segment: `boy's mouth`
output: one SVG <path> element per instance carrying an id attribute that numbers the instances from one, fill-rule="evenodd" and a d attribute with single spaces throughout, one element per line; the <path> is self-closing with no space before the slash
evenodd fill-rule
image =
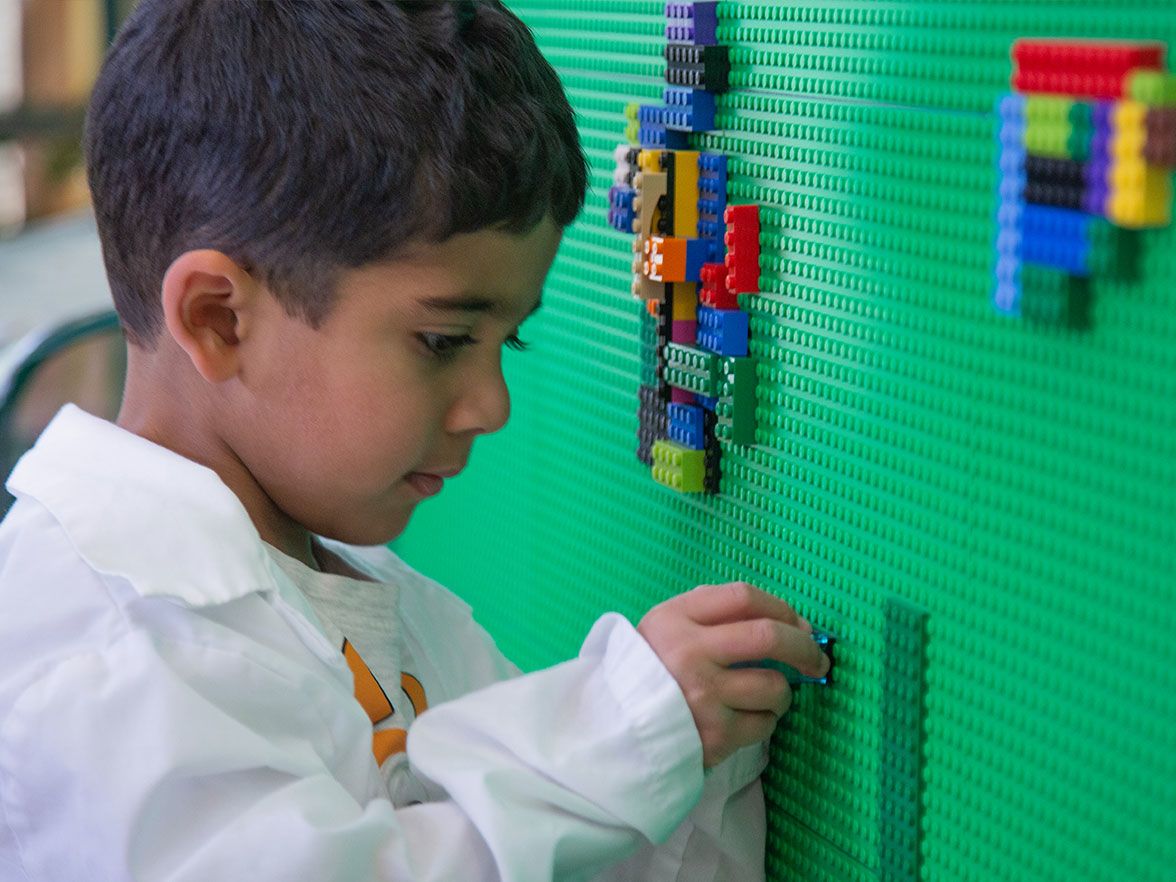
<path id="1" fill-rule="evenodd" d="M 439 475 L 428 473 L 413 472 L 407 475 L 404 480 L 423 497 L 433 496 L 440 492 L 443 487 L 444 479 Z"/>
<path id="2" fill-rule="evenodd" d="M 441 467 L 433 470 L 412 472 L 405 476 L 404 480 L 423 497 L 427 497 L 435 495 L 441 491 L 445 479 L 453 477 L 460 473 L 464 468 L 464 464 L 454 467 Z"/>

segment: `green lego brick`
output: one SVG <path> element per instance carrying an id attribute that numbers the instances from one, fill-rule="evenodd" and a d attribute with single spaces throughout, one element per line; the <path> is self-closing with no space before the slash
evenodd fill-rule
<path id="1" fill-rule="evenodd" d="M 1129 79 L 1128 88 L 1129 95 L 1132 99 L 1148 105 L 1157 107 L 1176 106 L 1176 75 L 1160 71 L 1149 71 L 1141 70 L 1133 73 Z"/>
<path id="2" fill-rule="evenodd" d="M 717 393 L 719 357 L 712 352 L 699 347 L 687 344 L 670 343 L 666 347 L 665 353 L 664 378 L 669 385 L 706 397 L 715 397 Z"/>
<path id="3" fill-rule="evenodd" d="M 919 882 L 923 747 L 925 646 L 928 612 L 901 597 L 888 597 L 884 607 L 884 643 L 882 663 L 879 776 L 880 809 L 879 814 L 879 861 L 881 882 Z"/>
<path id="4" fill-rule="evenodd" d="M 756 444 L 756 397 L 757 379 L 755 363 L 753 358 L 723 357 L 719 359 L 718 373 L 719 379 L 717 390 L 718 398 L 716 405 L 716 436 L 722 440 L 741 445 Z"/>
<path id="5" fill-rule="evenodd" d="M 683 493 L 700 493 L 704 491 L 705 464 L 705 451 L 685 447 L 674 442 L 662 439 L 654 442 L 652 449 L 652 476 L 655 481 Z"/>

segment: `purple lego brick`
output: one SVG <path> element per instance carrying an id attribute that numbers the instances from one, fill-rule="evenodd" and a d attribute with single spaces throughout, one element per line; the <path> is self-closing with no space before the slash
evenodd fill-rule
<path id="1" fill-rule="evenodd" d="M 696 397 L 692 392 L 675 387 L 670 387 L 670 402 L 690 405 L 695 403 Z"/>
<path id="2" fill-rule="evenodd" d="M 697 331 L 697 320 L 678 320 L 672 322 L 671 331 L 671 342 L 677 343 L 692 344 L 696 343 Z"/>
<path id="3" fill-rule="evenodd" d="M 695 2 L 667 2 L 665 9 L 666 22 L 665 35 L 667 42 L 675 43 L 690 43 L 696 45 L 718 45 L 717 34 L 717 0 L 695 0 Z"/>

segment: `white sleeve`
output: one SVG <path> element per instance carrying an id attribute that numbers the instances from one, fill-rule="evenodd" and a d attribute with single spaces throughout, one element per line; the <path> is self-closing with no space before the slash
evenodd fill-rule
<path id="1" fill-rule="evenodd" d="M 745 748 L 711 770 L 706 778 L 703 794 L 697 806 L 666 842 L 659 844 L 647 843 L 631 857 L 594 877 L 593 882 L 763 882 L 765 875 L 766 818 L 760 775 L 767 762 L 767 742 Z"/>
<path id="2" fill-rule="evenodd" d="M 758 779 L 768 760 L 766 742 L 740 750 L 707 774 L 701 799 L 690 815 L 667 836 L 645 838 L 631 857 L 592 876 L 594 882 L 756 882 L 763 882 L 766 826 L 762 789 Z M 510 666 L 493 642 L 464 609 L 445 618 L 444 629 L 460 636 L 466 672 L 452 676 L 483 688 L 487 672 L 499 672 L 495 679 L 503 679 L 502 671 Z M 553 733 L 561 704 L 571 697 L 558 695 L 548 703 L 543 701 L 541 681 L 530 674 L 516 691 L 493 693 L 487 702 L 478 704 L 480 714 L 502 713 L 509 707 L 513 713 L 525 700 L 530 707 L 538 700 L 537 717 L 519 717 L 519 744 L 526 736 L 526 727 Z M 434 756 L 438 764 L 445 763 L 447 750 L 459 755 L 469 748 L 458 743 L 461 734 L 449 731 L 445 748 Z M 465 720 L 471 738 L 478 739 L 476 716 Z M 558 737 L 574 739 L 570 751 L 574 752 L 575 729 Z M 692 734 L 695 728 L 687 712 L 685 724 Z M 410 758 L 415 759 L 413 737 L 410 733 Z M 563 681 L 552 680 L 552 687 L 559 688 Z M 582 767 L 582 772 L 591 775 L 592 768 Z M 669 678 L 659 660 L 657 667 Z M 436 720 L 427 714 L 421 720 Z"/>
<path id="3" fill-rule="evenodd" d="M 239 652 L 198 643 L 165 642 L 134 632 L 101 650 L 60 661 L 24 690 L 0 725 L 0 817 L 18 846 L 23 873 L 32 882 L 98 878 L 115 882 L 205 882 L 215 879 L 294 882 L 541 880 L 580 877 L 569 868 L 597 869 L 633 850 L 643 837 L 667 836 L 695 803 L 703 784 L 698 740 L 685 737 L 690 712 L 660 663 L 631 627 L 612 620 L 595 628 L 581 658 L 540 674 L 513 680 L 424 714 L 413 727 L 409 750 L 425 773 L 450 793 L 443 801 L 396 810 L 382 797 L 368 739 L 355 736 L 365 721 L 359 708 L 341 708 L 339 696 Z M 369 774 L 371 796 L 354 795 Z"/>

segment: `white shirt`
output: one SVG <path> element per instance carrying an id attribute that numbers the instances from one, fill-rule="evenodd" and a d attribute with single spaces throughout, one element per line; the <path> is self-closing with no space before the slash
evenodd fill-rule
<path id="1" fill-rule="evenodd" d="M 757 880 L 763 878 L 762 746 L 742 751 L 703 779 L 699 740 L 682 693 L 649 647 L 621 616 L 605 615 L 595 624 L 576 660 L 518 677 L 463 603 L 383 550 L 330 547 L 379 582 L 397 616 L 389 658 L 410 659 L 429 696 L 429 711 L 406 719 L 408 753 L 387 760 L 383 776 L 372 755 L 372 724 L 355 699 L 350 668 L 286 566 L 263 543 L 238 500 L 212 471 L 67 405 L 18 465 L 7 484 L 18 500 L 0 528 L 0 878 L 8 882 L 228 882 L 394 880 Z"/>

